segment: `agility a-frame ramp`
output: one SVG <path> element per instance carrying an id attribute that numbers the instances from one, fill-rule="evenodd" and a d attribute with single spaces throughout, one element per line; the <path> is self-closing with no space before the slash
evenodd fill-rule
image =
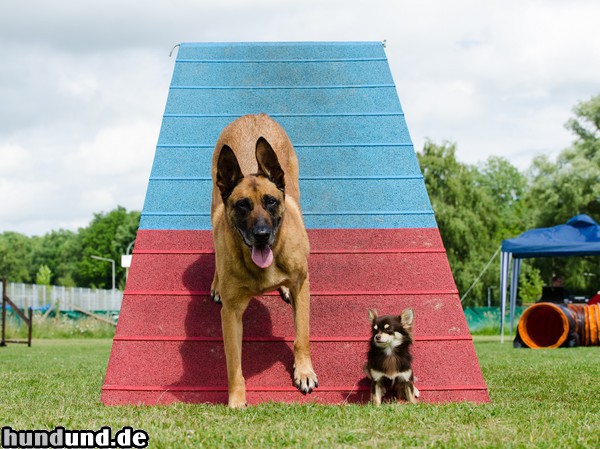
<path id="1" fill-rule="evenodd" d="M 227 403 L 227 379 L 220 320 L 220 305 L 211 302 L 209 293 L 214 267 L 214 254 L 210 229 L 211 159 L 215 143 L 223 127 L 243 114 L 267 112 L 287 130 L 298 156 L 300 168 L 301 204 L 311 244 L 309 264 L 311 287 L 311 351 L 320 386 L 310 395 L 303 396 L 291 383 L 294 332 L 291 308 L 274 293 L 253 299 L 244 317 L 243 364 L 249 404 L 268 401 L 339 403 L 369 401 L 369 385 L 363 372 L 370 330 L 367 310 L 374 307 L 381 314 L 396 314 L 409 305 L 415 312 L 414 369 L 422 402 L 490 401 L 403 114 L 382 44 L 378 42 L 352 43 L 240 43 L 180 44 L 121 310 L 102 393 L 104 404 L 192 402 Z"/>

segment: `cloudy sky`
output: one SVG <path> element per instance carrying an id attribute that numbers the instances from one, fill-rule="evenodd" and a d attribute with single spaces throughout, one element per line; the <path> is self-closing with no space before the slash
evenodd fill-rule
<path id="1" fill-rule="evenodd" d="M 535 154 L 555 155 L 572 142 L 572 135 L 563 127 L 576 103 L 600 92 L 600 3 L 596 0 L 445 1 L 411 0 L 222 0 L 218 1 L 190 0 L 151 1 L 145 0 L 0 0 L 0 232 L 9 230 L 37 236 L 58 228 L 75 229 L 88 224 L 94 212 L 108 211 L 119 205 L 141 211 L 175 58 L 169 58 L 169 50 L 178 42 L 221 41 L 387 40 L 387 54 L 416 150 L 422 148 L 425 139 L 457 142 L 459 159 L 470 164 L 485 160 L 490 155 L 504 156 L 521 169 L 526 170 Z"/>

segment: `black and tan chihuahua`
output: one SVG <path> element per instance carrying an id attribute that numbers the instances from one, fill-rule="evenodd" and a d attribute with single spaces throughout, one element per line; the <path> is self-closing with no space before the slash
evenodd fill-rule
<path id="1" fill-rule="evenodd" d="M 367 376 L 371 381 L 371 400 L 374 405 L 380 405 L 387 390 L 398 400 L 405 400 L 411 403 L 417 403 L 416 399 L 419 395 L 419 391 L 414 385 L 414 377 L 412 367 L 412 356 L 410 350 L 413 340 L 412 331 L 414 316 L 412 308 L 407 308 L 398 316 L 389 315 L 378 317 L 376 310 L 370 309 L 369 313 L 372 329 L 372 336 L 367 357 L 367 363 L 364 369 Z"/>

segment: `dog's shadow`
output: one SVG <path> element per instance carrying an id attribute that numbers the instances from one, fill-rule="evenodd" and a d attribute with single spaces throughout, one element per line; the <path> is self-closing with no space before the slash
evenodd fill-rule
<path id="1" fill-rule="evenodd" d="M 184 402 L 197 402 L 193 392 L 208 390 L 215 386 L 213 393 L 200 394 L 203 402 L 227 402 L 227 376 L 225 354 L 222 341 L 221 320 L 221 305 L 212 301 L 209 295 L 196 293 L 209 293 L 214 272 L 214 254 L 203 254 L 184 271 L 182 279 L 187 290 L 195 293 L 188 302 L 184 326 L 186 339 L 179 346 L 182 376 L 170 386 L 180 387 L 170 392 Z M 252 386 L 269 387 L 258 383 L 268 382 L 271 376 L 265 372 L 278 363 L 282 364 L 286 371 L 291 385 L 294 360 L 293 352 L 283 337 L 273 335 L 273 324 L 270 311 L 263 302 L 253 298 L 244 315 L 244 338 L 242 357 L 242 369 L 249 392 Z M 290 318 L 292 313 L 291 306 L 288 306 Z M 273 300 L 282 301 L 274 296 Z"/>

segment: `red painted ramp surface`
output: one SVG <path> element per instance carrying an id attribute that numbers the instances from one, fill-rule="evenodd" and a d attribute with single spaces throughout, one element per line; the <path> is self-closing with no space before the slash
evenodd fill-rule
<path id="1" fill-rule="evenodd" d="M 438 230 L 429 229 L 309 229 L 311 252 L 309 263 L 311 286 L 311 351 L 320 386 L 311 394 L 304 396 L 293 387 L 291 378 L 294 334 L 291 308 L 274 293 L 253 299 L 244 317 L 243 368 L 247 386 L 247 399 L 250 404 L 267 401 L 338 403 L 369 401 L 369 385 L 363 373 L 370 331 L 367 310 L 374 307 L 381 314 L 397 314 L 408 305 L 415 310 L 414 369 L 422 402 L 466 401 L 484 402 L 489 400 L 487 392 Z M 215 264 L 210 231 L 164 231 L 140 230 L 102 394 L 103 403 L 110 404 L 193 402 L 227 403 L 227 383 L 220 319 L 220 305 L 211 302 L 208 294 Z"/>

